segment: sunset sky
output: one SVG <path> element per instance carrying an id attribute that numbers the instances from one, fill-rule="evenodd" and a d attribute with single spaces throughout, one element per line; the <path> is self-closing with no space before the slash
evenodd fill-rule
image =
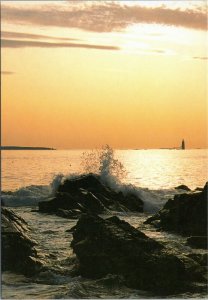
<path id="1" fill-rule="evenodd" d="M 207 77 L 207 1 L 21 1 L 2 1 L 1 7 L 2 13 L 1 18 L 2 58 L 1 69 L 2 91 L 2 145 L 33 146 L 55 147 L 59 149 L 82 148 L 93 148 L 108 144 L 115 148 L 123 149 L 136 148 L 157 148 L 178 146 L 184 137 L 188 148 L 207 148 Z"/>

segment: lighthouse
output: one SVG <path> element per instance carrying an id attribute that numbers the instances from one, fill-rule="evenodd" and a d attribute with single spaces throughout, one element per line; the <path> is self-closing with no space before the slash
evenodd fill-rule
<path id="1" fill-rule="evenodd" d="M 184 139 L 182 140 L 181 149 L 184 150 L 185 150 L 185 143 Z"/>

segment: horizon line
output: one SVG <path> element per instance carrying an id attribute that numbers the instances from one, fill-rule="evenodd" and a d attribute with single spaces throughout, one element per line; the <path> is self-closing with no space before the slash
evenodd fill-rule
<path id="1" fill-rule="evenodd" d="M 14 145 L 4 146 L 0 145 L 0 150 L 9 150 L 4 148 L 16 148 L 20 150 L 19 148 L 22 148 L 35 149 L 33 150 L 37 149 L 56 150 L 89 150 L 98 149 L 102 149 L 102 145 L 101 147 L 97 147 L 77 148 L 57 148 L 46 146 L 18 146 Z M 145 147 L 137 148 L 115 148 L 111 147 L 115 150 L 154 150 L 183 150 L 179 147 L 166 147 L 148 148 Z M 184 150 L 203 149 L 208 149 L 208 147 L 189 147 L 191 148 L 187 148 Z M 10 150 L 15 150 L 16 149 L 12 149 Z M 21 149 L 23 150 L 25 149 Z"/>

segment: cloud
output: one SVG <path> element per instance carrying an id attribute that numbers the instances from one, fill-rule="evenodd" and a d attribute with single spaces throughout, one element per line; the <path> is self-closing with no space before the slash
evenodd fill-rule
<path id="1" fill-rule="evenodd" d="M 162 54 L 166 53 L 166 51 L 161 49 L 154 49 L 150 50 L 151 52 L 156 53 Z"/>
<path id="2" fill-rule="evenodd" d="M 58 5 L 54 5 L 46 4 L 41 6 L 37 1 L 37 6 L 30 7 L 26 5 L 20 8 L 20 7 L 2 4 L 2 21 L 18 24 L 26 24 L 46 26 L 66 27 L 71 28 L 77 28 L 90 31 L 99 32 L 108 32 L 121 30 L 132 24 L 143 23 L 152 23 L 179 26 L 196 29 L 207 30 L 207 16 L 205 10 L 193 9 L 180 10 L 179 8 L 175 9 L 167 8 L 166 6 L 154 7 L 130 6 L 121 4 L 122 2 L 98 3 L 89 5 L 85 5 L 81 1 L 82 5 L 62 5 L 61 0 Z"/>
<path id="3" fill-rule="evenodd" d="M 54 43 L 35 41 L 28 41 L 18 40 L 6 39 L 2 39 L 1 42 L 1 47 L 4 48 L 21 48 L 30 47 L 49 48 L 84 48 L 89 49 L 108 50 L 119 50 L 120 48 L 115 46 L 101 45 L 86 44 L 74 43 Z"/>
<path id="4" fill-rule="evenodd" d="M 208 57 L 193 57 L 193 59 L 207 60 L 208 58 Z"/>
<path id="5" fill-rule="evenodd" d="M 10 71 L 1 71 L 1 74 L 4 75 L 11 75 L 15 73 L 11 71 Z"/>
<path id="6" fill-rule="evenodd" d="M 26 39 L 46 39 L 59 40 L 63 40 L 67 41 L 72 40 L 78 40 L 76 39 L 71 38 L 55 37 L 44 35 L 34 34 L 18 32 L 2 31 L 1 32 L 1 37 L 6 38 L 12 38 L 19 39 L 17 38 Z"/>

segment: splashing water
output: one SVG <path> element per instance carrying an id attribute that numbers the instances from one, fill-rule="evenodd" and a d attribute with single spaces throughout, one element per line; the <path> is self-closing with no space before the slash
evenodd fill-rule
<path id="1" fill-rule="evenodd" d="M 89 152 L 84 152 L 82 156 L 82 160 L 81 165 L 82 163 L 84 173 L 93 173 L 99 175 L 100 175 L 102 182 L 106 184 L 110 184 L 111 186 L 117 184 L 121 182 L 123 178 L 125 178 L 127 174 L 127 172 L 121 162 L 114 157 L 114 151 L 109 145 L 105 145 L 100 149 L 92 150 Z"/>
<path id="2" fill-rule="evenodd" d="M 51 183 L 50 184 L 51 193 L 53 196 L 56 192 L 59 186 L 60 186 L 64 179 L 64 175 L 62 173 L 58 173 L 60 174 L 55 175 Z"/>
<path id="3" fill-rule="evenodd" d="M 114 155 L 114 151 L 109 145 L 105 145 L 100 149 L 92 150 L 89 152 L 84 152 L 82 155 L 82 160 L 81 164 L 82 164 L 84 173 L 91 173 L 99 175 L 102 182 L 117 192 L 121 192 L 125 195 L 129 194 L 129 193 L 133 194 L 138 197 L 144 201 L 144 211 L 155 212 L 159 210 L 162 206 L 164 204 L 164 200 L 159 196 L 144 188 L 143 189 L 132 184 L 126 184 L 122 182 L 127 175 L 128 174 L 123 165 L 119 160 L 115 159 Z"/>
<path id="4" fill-rule="evenodd" d="M 138 187 L 132 184 L 126 184 L 122 182 L 128 174 L 123 165 L 119 160 L 115 158 L 113 149 L 109 145 L 105 145 L 100 149 L 95 149 L 87 152 L 83 152 L 81 159 L 82 173 L 87 174 L 91 173 L 99 176 L 102 183 L 113 189 L 114 191 L 121 192 L 125 195 L 129 194 L 133 194 L 143 200 L 144 204 L 144 211 L 152 212 L 156 212 L 164 204 L 164 200 L 159 196 L 152 192 L 147 189 Z M 65 179 L 69 179 L 79 178 L 80 173 L 71 173 L 67 175 L 59 174 L 55 176 L 50 186 L 52 196 L 56 192 L 60 184 L 62 184 Z"/>
<path id="5" fill-rule="evenodd" d="M 156 192 L 130 184 L 125 184 L 125 179 L 128 174 L 123 165 L 114 155 L 114 151 L 108 144 L 99 149 L 91 150 L 82 154 L 81 161 L 82 171 L 79 173 L 69 173 L 68 175 L 60 173 L 55 175 L 49 186 L 30 186 L 22 188 L 13 192 L 4 193 L 2 198 L 5 205 L 8 206 L 36 206 L 39 201 L 47 200 L 48 197 L 54 196 L 59 186 L 63 183 L 65 179 L 72 179 L 79 178 L 81 174 L 94 174 L 99 176 L 101 182 L 105 185 L 117 192 L 121 192 L 125 195 L 129 194 L 133 194 L 143 200 L 144 204 L 144 211 L 153 213 L 159 210 L 167 200 L 167 197 L 164 197 L 164 191 L 160 191 Z"/>
<path id="6" fill-rule="evenodd" d="M 82 169 L 80 173 L 71 173 L 67 175 L 60 173 L 54 176 L 53 180 L 50 185 L 51 193 L 54 194 L 57 190 L 60 184 L 62 184 L 65 179 L 71 179 L 78 178 L 82 174 L 90 174 L 98 175 L 102 183 L 120 192 L 122 186 L 124 186 L 122 180 L 127 176 L 127 172 L 123 165 L 119 160 L 114 157 L 114 151 L 109 145 L 105 145 L 100 149 L 94 149 L 90 151 L 82 153 L 81 159 L 81 163 Z M 134 185 L 127 185 L 132 187 L 133 190 Z"/>

